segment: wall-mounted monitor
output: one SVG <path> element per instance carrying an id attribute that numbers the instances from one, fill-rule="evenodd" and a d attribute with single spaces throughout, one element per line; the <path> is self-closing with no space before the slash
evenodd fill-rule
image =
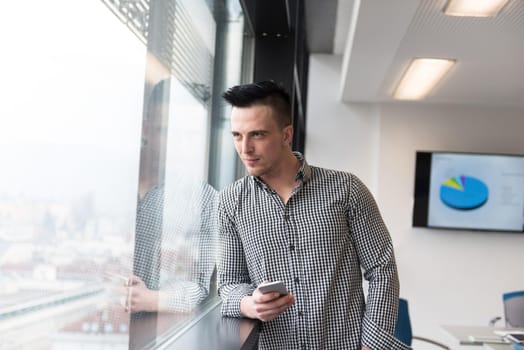
<path id="1" fill-rule="evenodd" d="M 413 226 L 420 227 L 475 230 L 524 232 L 524 156 L 512 155 L 471 153 L 418 151 L 416 155 Z"/>

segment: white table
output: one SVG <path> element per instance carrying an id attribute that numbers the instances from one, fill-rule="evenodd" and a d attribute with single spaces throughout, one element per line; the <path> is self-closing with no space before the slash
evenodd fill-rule
<path id="1" fill-rule="evenodd" d="M 487 350 L 513 350 L 513 349 L 512 345 L 507 345 L 489 344 L 485 344 L 484 347 Z"/>
<path id="2" fill-rule="evenodd" d="M 510 344 L 494 344 L 497 338 L 502 339 L 493 332 L 497 330 L 503 331 L 507 329 L 502 328 L 485 326 L 474 326 L 452 325 L 445 325 L 441 327 L 458 342 L 458 345 L 477 347 L 484 347 L 484 349 L 497 350 L 512 350 L 513 346 Z M 489 337 L 490 341 L 481 339 Z M 515 329 L 520 331 L 524 331 L 524 329 Z"/>

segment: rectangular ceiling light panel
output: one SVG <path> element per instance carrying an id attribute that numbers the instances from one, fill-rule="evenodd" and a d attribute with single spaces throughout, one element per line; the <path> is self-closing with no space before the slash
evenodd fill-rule
<path id="1" fill-rule="evenodd" d="M 412 61 L 402 77 L 397 87 L 394 92 L 394 98 L 401 100 L 417 100 L 425 98 L 438 83 L 442 79 L 455 63 L 456 61 L 452 59 L 416 58 Z"/>
<path id="2" fill-rule="evenodd" d="M 449 0 L 446 6 L 443 10 L 446 15 L 455 16 L 485 17 L 496 16 L 506 4 L 510 0 Z"/>

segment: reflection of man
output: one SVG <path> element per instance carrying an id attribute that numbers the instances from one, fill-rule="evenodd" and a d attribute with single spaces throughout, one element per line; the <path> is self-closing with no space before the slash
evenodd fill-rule
<path id="1" fill-rule="evenodd" d="M 169 115 L 168 111 L 170 80 L 163 80 L 154 86 L 149 97 L 143 123 L 140 165 L 139 197 L 137 211 L 134 262 L 134 275 L 130 277 L 126 309 L 131 312 L 148 311 L 189 311 L 201 302 L 209 293 L 210 281 L 215 265 L 216 237 L 215 214 L 216 192 L 210 185 L 186 179 L 182 174 L 176 178 L 165 179 L 167 134 Z"/>
<path id="2" fill-rule="evenodd" d="M 289 94 L 276 84 L 268 81 L 232 87 L 223 96 L 232 105 L 231 126 L 235 147 L 249 174 L 221 191 L 218 211 L 221 254 L 218 267 L 219 293 L 223 301 L 222 313 L 228 316 L 258 319 L 263 321 L 259 342 L 259 349 L 334 349 L 357 350 L 403 349 L 408 348 L 393 337 L 398 305 L 398 278 L 391 239 L 374 200 L 365 185 L 355 176 L 349 173 L 310 166 L 301 154 L 292 152 L 290 145 L 293 135 Z M 257 287 L 265 281 L 284 281 L 290 293 L 282 295 L 276 292 L 263 294 Z M 362 286 L 362 269 L 369 284 L 367 303 Z"/>
<path id="3" fill-rule="evenodd" d="M 128 299 L 126 305 L 127 310 L 133 312 L 145 311 L 149 312 L 160 311 L 189 312 L 209 295 L 210 281 L 215 265 L 216 239 L 215 211 L 216 203 L 216 192 L 210 185 L 178 180 L 175 188 L 171 188 L 169 195 L 165 194 L 164 186 L 157 187 L 149 191 L 139 203 L 137 213 L 135 261 L 135 275 L 130 278 Z"/>

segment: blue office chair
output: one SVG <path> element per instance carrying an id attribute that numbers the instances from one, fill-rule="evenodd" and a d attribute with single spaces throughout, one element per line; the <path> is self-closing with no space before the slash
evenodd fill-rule
<path id="1" fill-rule="evenodd" d="M 413 335 L 411 325 L 409 313 L 408 303 L 406 299 L 399 298 L 399 304 L 397 322 L 395 332 L 395 336 L 397 339 L 410 346 L 412 345 L 412 341 L 415 340 L 421 341 L 432 344 L 443 349 L 451 349 L 447 346 L 437 341 L 427 338 Z"/>
<path id="2" fill-rule="evenodd" d="M 524 291 L 516 291 L 515 292 L 503 293 L 504 316 L 507 329 L 508 328 L 517 328 L 524 327 Z"/>
<path id="3" fill-rule="evenodd" d="M 516 291 L 502 294 L 504 312 L 505 328 L 520 328 L 524 327 L 524 291 Z M 490 321 L 490 325 L 494 326 L 501 317 L 495 317 Z"/>

